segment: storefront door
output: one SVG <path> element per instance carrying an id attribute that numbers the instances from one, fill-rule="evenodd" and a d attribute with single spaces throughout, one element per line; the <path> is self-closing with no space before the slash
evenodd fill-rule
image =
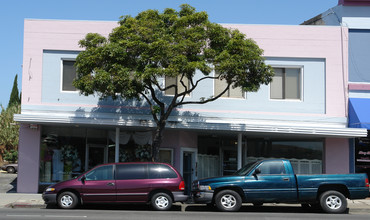
<path id="1" fill-rule="evenodd" d="M 237 171 L 237 149 L 223 148 L 221 148 L 222 162 L 222 172 L 223 176 L 231 175 Z"/>
<path id="2" fill-rule="evenodd" d="M 86 166 L 89 170 L 90 169 L 98 165 L 103 164 L 108 162 L 108 150 L 107 146 L 103 145 L 88 145 L 87 148 L 86 156 L 87 158 L 86 162 Z"/>

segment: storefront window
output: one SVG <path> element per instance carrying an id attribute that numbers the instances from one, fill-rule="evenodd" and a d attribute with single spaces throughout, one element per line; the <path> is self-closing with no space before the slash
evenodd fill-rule
<path id="1" fill-rule="evenodd" d="M 294 169 L 295 173 L 300 174 L 318 174 L 322 173 L 323 142 L 324 141 L 293 141 L 275 140 L 253 139 L 249 139 L 247 142 L 247 150 L 246 154 L 247 156 L 245 159 L 244 164 L 259 160 L 273 158 L 281 158 L 290 160 Z"/>
<path id="2" fill-rule="evenodd" d="M 356 138 L 355 141 L 355 165 L 356 169 L 355 172 L 358 173 L 367 173 L 368 176 L 370 176 L 370 136 L 368 131 L 368 136 L 363 138 Z"/>
<path id="3" fill-rule="evenodd" d="M 54 128 L 45 126 L 43 128 L 40 151 L 40 183 L 49 184 L 49 183 L 62 181 L 78 175 L 84 171 L 85 147 L 86 146 L 85 139 L 84 130 L 75 128 Z"/>

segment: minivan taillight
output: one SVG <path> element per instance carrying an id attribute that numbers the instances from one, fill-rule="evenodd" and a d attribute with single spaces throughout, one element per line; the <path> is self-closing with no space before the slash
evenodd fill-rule
<path id="1" fill-rule="evenodd" d="M 179 185 L 179 190 L 185 190 L 185 186 L 184 181 L 181 181 Z"/>
<path id="2" fill-rule="evenodd" d="M 365 186 L 369 188 L 369 181 L 367 177 L 365 180 Z"/>

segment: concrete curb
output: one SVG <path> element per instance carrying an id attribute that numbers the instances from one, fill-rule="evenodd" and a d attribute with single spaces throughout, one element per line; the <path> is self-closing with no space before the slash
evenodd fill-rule
<path id="1" fill-rule="evenodd" d="M 17 203 L 11 203 L 4 206 L 6 208 L 46 208 L 46 204 L 37 204 L 25 203 L 21 203 L 15 202 Z"/>

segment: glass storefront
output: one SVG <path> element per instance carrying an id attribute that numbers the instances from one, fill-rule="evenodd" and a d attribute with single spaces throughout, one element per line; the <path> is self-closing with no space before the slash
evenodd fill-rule
<path id="1" fill-rule="evenodd" d="M 355 141 L 355 172 L 358 173 L 367 173 L 368 176 L 370 176 L 370 133 L 368 129 L 368 136 L 363 138 L 356 138 Z"/>
<path id="2" fill-rule="evenodd" d="M 292 140 L 257 139 L 250 138 L 242 143 L 243 152 L 242 159 L 242 165 L 259 160 L 277 158 L 286 159 L 290 160 L 296 173 L 299 174 L 322 174 L 322 163 L 324 144 L 324 140 Z M 229 175 L 233 173 L 237 170 L 237 137 L 198 136 L 198 178 L 203 178 L 222 175 Z"/>
<path id="3" fill-rule="evenodd" d="M 72 127 L 62 127 L 42 126 L 40 153 L 40 164 L 39 181 L 40 185 L 47 185 L 72 178 L 97 165 L 105 163 L 110 163 L 115 161 L 115 130 Z M 152 136 L 151 132 L 120 132 L 119 162 L 148 161 L 151 159 L 151 140 Z M 172 163 L 173 153 L 172 149 L 164 149 L 160 151 L 160 158 L 168 163 Z"/>

